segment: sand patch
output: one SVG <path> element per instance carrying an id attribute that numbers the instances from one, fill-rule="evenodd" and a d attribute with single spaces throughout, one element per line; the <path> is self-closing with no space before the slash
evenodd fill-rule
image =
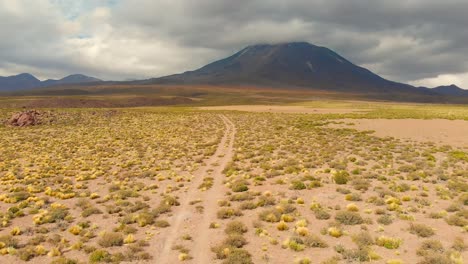
<path id="1" fill-rule="evenodd" d="M 354 113 L 363 112 L 363 110 L 354 109 L 324 108 L 312 108 L 304 106 L 288 106 L 266 105 L 235 105 L 231 106 L 220 106 L 200 107 L 200 109 L 205 110 L 223 110 L 255 112 L 281 113 L 286 113 L 321 114 L 337 114 Z"/>
<path id="2" fill-rule="evenodd" d="M 403 139 L 408 139 L 423 142 L 432 142 L 442 144 L 447 144 L 456 147 L 468 147 L 468 121 L 460 120 L 449 120 L 439 119 L 431 120 L 409 119 L 344 119 L 345 123 L 353 123 L 356 125 L 345 125 L 345 127 L 353 127 L 362 130 L 374 130 L 376 136 L 383 137 L 393 137 Z M 343 127 L 343 125 L 338 126 Z"/>

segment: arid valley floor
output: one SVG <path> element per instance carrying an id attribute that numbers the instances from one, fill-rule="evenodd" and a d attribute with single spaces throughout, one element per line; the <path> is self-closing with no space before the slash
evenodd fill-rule
<path id="1" fill-rule="evenodd" d="M 41 125 L 26 127 L 0 126 L 0 263 L 157 263 L 303 263 L 429 263 L 465 263 L 468 259 L 468 106 L 340 101 L 312 101 L 280 105 L 181 107 L 99 108 L 60 108 L 39 110 L 49 113 Z M 19 109 L 0 108 L 0 120 L 6 120 Z"/>

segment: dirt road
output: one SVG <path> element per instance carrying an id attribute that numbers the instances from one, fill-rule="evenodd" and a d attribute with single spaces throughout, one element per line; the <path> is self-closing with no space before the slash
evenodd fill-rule
<path id="1" fill-rule="evenodd" d="M 232 159 L 233 155 L 233 147 L 236 129 L 233 123 L 225 115 L 220 115 L 226 128 L 224 135 L 216 150 L 215 154 L 208 159 L 205 166 L 198 169 L 194 174 L 195 178 L 191 183 L 188 190 L 182 198 L 170 222 L 171 226 L 163 244 L 162 250 L 157 259 L 157 263 L 163 264 L 177 262 L 178 251 L 171 250 L 175 243 L 181 237 L 187 233 L 193 233 L 191 253 L 193 257 L 192 263 L 211 263 L 213 255 L 210 249 L 212 239 L 210 239 L 212 230 L 209 228 L 209 224 L 216 220 L 217 203 L 224 195 L 223 175 L 222 171 Z M 206 191 L 202 191 L 198 188 L 203 182 L 204 177 L 208 175 L 213 178 L 213 186 Z M 195 211 L 190 201 L 202 201 L 196 204 L 204 206 L 201 214 Z"/>

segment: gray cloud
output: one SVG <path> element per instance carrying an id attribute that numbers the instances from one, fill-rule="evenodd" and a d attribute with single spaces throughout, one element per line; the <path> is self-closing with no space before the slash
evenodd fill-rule
<path id="1" fill-rule="evenodd" d="M 362 0 L 349 1 L 341 0 L 240 0 L 236 1 L 204 0 L 155 1 L 147 0 L 118 0 L 110 7 L 107 0 L 90 8 L 88 0 L 85 11 L 74 10 L 79 15 L 72 21 L 53 2 L 42 0 L 32 2 L 21 0 L 15 1 L 20 11 L 4 7 L 14 1 L 0 0 L 0 73 L 24 68 L 44 76 L 55 76 L 78 71 L 108 79 L 142 78 L 158 76 L 193 69 L 211 61 L 228 55 L 248 45 L 258 43 L 274 43 L 290 41 L 306 41 L 331 48 L 357 64 L 365 66 L 377 73 L 394 80 L 424 85 L 441 84 L 452 79 L 458 84 L 468 87 L 468 30 L 467 1 L 402 0 L 388 1 Z M 3 42 L 8 35 L 13 37 Z"/>

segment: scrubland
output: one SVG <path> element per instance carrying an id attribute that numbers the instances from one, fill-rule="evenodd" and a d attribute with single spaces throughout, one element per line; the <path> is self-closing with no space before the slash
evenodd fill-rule
<path id="1" fill-rule="evenodd" d="M 297 113 L 233 111 L 186 108 L 86 109 L 51 109 L 54 117 L 53 122 L 22 128 L 0 125 L 0 263 L 96 263 L 100 262 L 175 263 L 352 263 L 356 262 L 393 263 L 463 263 L 467 260 L 468 202 L 468 145 L 385 137 L 355 126 L 359 119 L 468 119 L 468 110 L 464 107 L 442 106 L 395 105 L 388 108 L 367 107 L 365 103 L 331 106 L 343 109 L 355 108 L 360 112 L 312 111 L 308 114 Z M 8 118 L 15 109 L 2 109 L 0 113 L 1 120 Z M 327 108 L 314 101 L 308 107 Z"/>

